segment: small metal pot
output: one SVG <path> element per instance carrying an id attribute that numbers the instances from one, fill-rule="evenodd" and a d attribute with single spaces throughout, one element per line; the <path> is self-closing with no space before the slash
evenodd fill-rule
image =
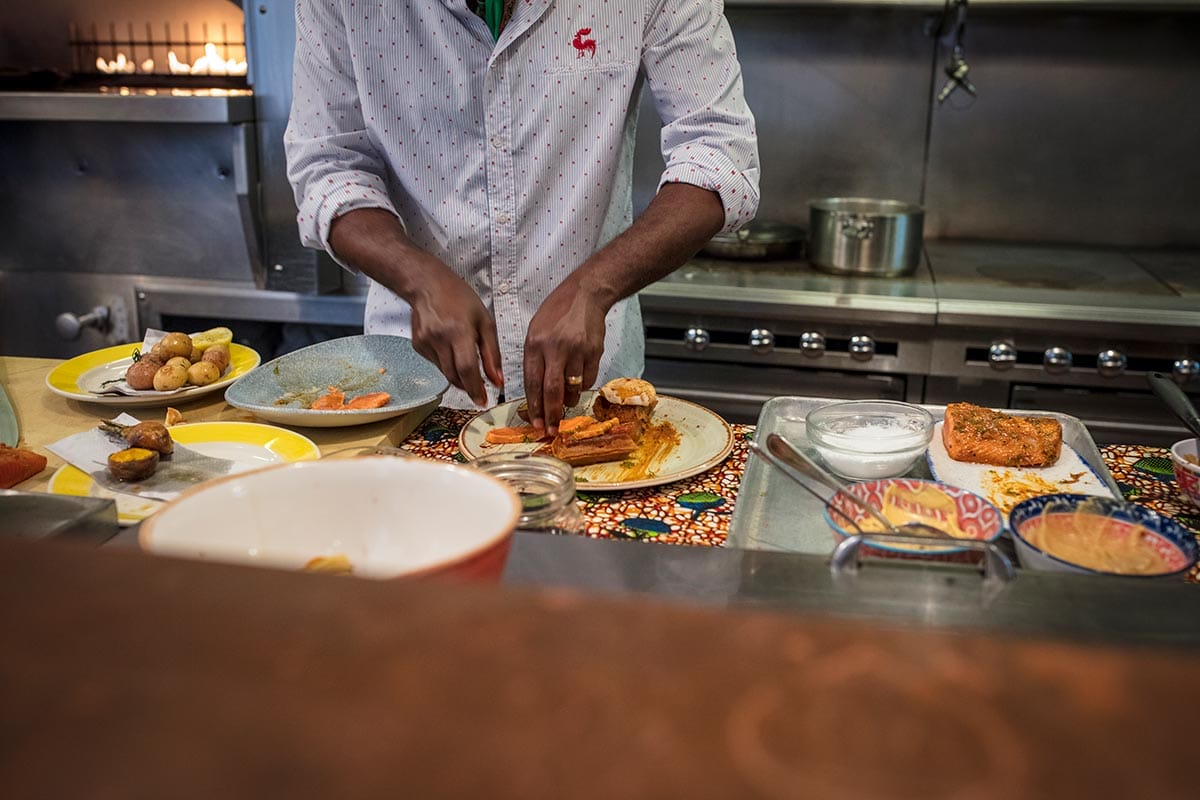
<path id="1" fill-rule="evenodd" d="M 701 249 L 704 254 L 717 258 L 740 260 L 771 260 L 792 259 L 800 257 L 805 238 L 804 230 L 797 226 L 784 223 L 763 221 L 750 223 L 736 232 L 717 234 Z"/>
<path id="2" fill-rule="evenodd" d="M 924 210 L 920 206 L 893 200 L 862 198 L 827 198 L 810 201 L 809 255 L 813 266 L 823 271 L 839 274 L 896 277 L 912 274 L 918 267 L 922 249 Z"/>

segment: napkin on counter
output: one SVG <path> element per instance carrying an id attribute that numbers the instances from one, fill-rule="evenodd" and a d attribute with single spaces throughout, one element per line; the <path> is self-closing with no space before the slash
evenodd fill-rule
<path id="1" fill-rule="evenodd" d="M 114 492 L 132 494 L 151 499 L 168 500 L 178 496 L 181 492 L 203 481 L 230 473 L 236 465 L 234 461 L 204 455 L 175 443 L 172 455 L 162 457 L 154 473 L 146 480 L 134 483 L 115 480 L 107 470 L 108 455 L 128 447 L 128 443 L 116 436 L 103 431 L 97 427 L 66 438 L 47 446 L 48 450 L 89 475 L 96 484 Z M 124 425 L 136 424 L 139 420 L 124 412 L 111 421 Z"/>

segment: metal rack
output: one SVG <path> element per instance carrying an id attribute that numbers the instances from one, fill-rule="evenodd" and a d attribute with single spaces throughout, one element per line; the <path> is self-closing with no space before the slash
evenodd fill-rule
<path id="1" fill-rule="evenodd" d="M 125 22 L 123 32 L 114 21 L 107 24 L 107 36 L 102 35 L 102 29 L 93 21 L 84 33 L 74 22 L 69 25 L 69 43 L 72 55 L 73 76 L 94 76 L 128 85 L 163 85 L 165 77 L 173 86 L 199 79 L 206 85 L 227 88 L 242 88 L 246 86 L 247 62 L 245 40 L 230 38 L 228 26 L 222 23 L 215 39 L 206 22 L 201 25 L 198 38 L 194 38 L 189 23 L 183 22 L 181 35 L 176 36 L 169 23 L 162 24 L 162 35 L 158 37 L 149 21 L 144 26 L 144 33 L 136 32 L 134 22 Z M 118 69 L 104 68 L 101 63 L 112 64 L 119 61 L 121 65 Z"/>

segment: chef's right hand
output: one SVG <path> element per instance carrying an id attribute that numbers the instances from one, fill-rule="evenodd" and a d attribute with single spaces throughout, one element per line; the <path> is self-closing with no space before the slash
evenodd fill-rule
<path id="1" fill-rule="evenodd" d="M 412 337 L 415 350 L 438 367 L 452 385 L 466 392 L 473 402 L 482 407 L 488 402 L 483 377 L 498 387 L 504 386 L 495 322 L 474 290 L 461 278 L 433 256 L 425 256 L 432 262 L 421 265 L 425 277 L 409 299 L 412 310 Z M 479 372 L 482 361 L 483 375 Z"/>

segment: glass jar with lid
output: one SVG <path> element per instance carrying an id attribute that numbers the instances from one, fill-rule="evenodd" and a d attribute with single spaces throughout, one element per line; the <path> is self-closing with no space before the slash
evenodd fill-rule
<path id="1" fill-rule="evenodd" d="M 559 534 L 580 534 L 584 532 L 585 522 L 576 501 L 573 467 L 560 459 L 548 455 L 520 452 L 504 452 L 480 456 L 469 464 L 506 482 L 516 490 L 521 502 L 521 512 L 517 525 L 517 529 Z"/>

